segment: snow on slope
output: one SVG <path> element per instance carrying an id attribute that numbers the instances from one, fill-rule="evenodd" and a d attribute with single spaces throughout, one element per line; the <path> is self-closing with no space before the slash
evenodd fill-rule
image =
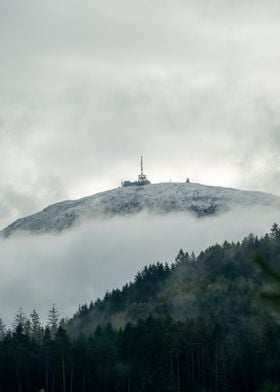
<path id="1" fill-rule="evenodd" d="M 56 231 L 57 232 L 64 230 L 83 221 L 103 218 L 107 218 L 118 215 L 122 215 L 135 214 L 141 211 L 146 210 L 155 214 L 164 214 L 172 212 L 182 212 L 186 211 L 191 212 L 199 217 L 228 211 L 234 207 L 261 206 L 273 206 L 280 207 L 280 197 L 265 193 L 259 192 L 245 191 L 229 188 L 217 187 L 191 183 L 160 183 L 143 186 L 122 187 L 97 194 L 77 200 L 57 203 L 46 208 L 42 211 L 27 217 L 19 219 L 4 229 L 0 234 L 7 236 L 19 231 L 27 231 L 37 233 Z"/>

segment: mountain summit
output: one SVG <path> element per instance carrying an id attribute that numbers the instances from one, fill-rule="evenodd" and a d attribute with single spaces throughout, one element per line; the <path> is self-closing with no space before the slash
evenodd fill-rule
<path id="1" fill-rule="evenodd" d="M 280 207 L 280 197 L 261 192 L 245 191 L 236 189 L 204 185 L 185 182 L 187 183 L 168 183 L 148 184 L 144 186 L 137 186 L 121 187 L 76 200 L 63 201 L 49 206 L 38 213 L 19 219 L 5 228 L 1 233 L 6 237 L 20 231 L 26 231 L 35 233 L 54 232 L 59 232 L 87 220 L 91 220 L 136 214 L 142 211 L 155 214 L 165 214 L 173 212 L 189 212 L 199 217 L 221 213 L 236 207 L 263 206 L 273 206 Z"/>

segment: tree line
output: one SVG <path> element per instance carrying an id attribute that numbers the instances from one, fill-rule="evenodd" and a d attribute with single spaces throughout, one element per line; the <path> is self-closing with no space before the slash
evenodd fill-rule
<path id="1" fill-rule="evenodd" d="M 87 305 L 82 305 L 71 320 L 61 320 L 54 304 L 50 310 L 46 326 L 42 325 L 38 314 L 35 310 L 27 318 L 21 308 L 18 312 L 11 329 L 7 329 L 0 319 L 0 392 L 25 392 L 34 391 L 57 392 L 183 392 L 280 391 L 280 326 L 278 318 L 262 301 L 268 297 L 277 308 L 279 296 L 280 234 L 279 226 L 274 224 L 270 233 L 261 238 L 250 235 L 240 242 L 215 245 L 196 255 L 180 250 L 173 265 L 159 263 L 146 267 L 136 275 L 134 281 Z M 266 275 L 274 281 L 267 284 Z M 258 269 L 252 259 L 257 259 Z"/>
<path id="2" fill-rule="evenodd" d="M 268 390 L 268 384 L 280 382 L 279 368 L 280 360 L 280 327 L 271 320 L 266 322 L 260 335 L 258 329 L 247 326 L 238 327 L 238 342 L 229 335 L 229 325 L 217 320 L 210 322 L 202 318 L 194 320 L 176 321 L 167 316 L 159 318 L 149 317 L 133 325 L 129 323 L 123 329 L 115 330 L 110 323 L 104 327 L 97 327 L 94 333 L 87 337 L 82 335 L 72 340 L 63 327 L 59 325 L 53 333 L 48 326 L 42 330 L 43 334 L 38 335 L 35 331 L 28 333 L 20 323 L 13 332 L 9 331 L 0 339 L 0 390 L 4 392 L 26 392 L 30 391 L 65 392 L 107 392 L 160 391 L 164 392 L 227 391 L 255 391 Z"/>

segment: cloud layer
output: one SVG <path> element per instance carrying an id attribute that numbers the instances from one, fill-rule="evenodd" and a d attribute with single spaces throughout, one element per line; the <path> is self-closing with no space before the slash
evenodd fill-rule
<path id="1" fill-rule="evenodd" d="M 134 178 L 137 173 L 139 156 L 144 154 L 147 174 L 152 181 L 184 181 L 187 176 L 195 182 L 238 187 L 280 193 L 279 173 L 280 121 L 279 67 L 280 1 L 242 0 L 118 0 L 114 1 L 94 0 L 25 0 L 0 1 L 0 40 L 1 52 L 0 77 L 0 226 L 3 227 L 15 219 L 36 211 L 55 201 L 82 196 L 117 186 L 125 178 Z M 251 210 L 198 221 L 191 217 L 175 216 L 152 218 L 140 214 L 136 219 L 118 218 L 108 222 L 87 225 L 59 236 L 19 237 L 0 242 L 0 307 L 3 317 L 9 321 L 20 305 L 28 312 L 35 306 L 45 317 L 48 308 L 54 300 L 64 315 L 70 315 L 79 304 L 104 294 L 105 290 L 123 284 L 147 263 L 173 260 L 179 248 L 199 250 L 217 241 L 240 239 L 251 231 L 257 234 L 264 233 L 277 218 L 277 211 L 255 211 Z"/>
<path id="2" fill-rule="evenodd" d="M 113 1 L 87 0 L 73 1 L 12 0 L 0 3 L 0 37 L 1 53 L 0 76 L 0 154 L 2 164 L 0 168 L 0 222 L 2 227 L 16 218 L 30 213 L 55 201 L 78 197 L 116 186 L 124 178 L 134 178 L 138 170 L 138 156 L 145 154 L 146 169 L 152 181 L 184 180 L 187 175 L 197 182 L 234 186 L 280 193 L 279 174 L 279 69 L 280 7 L 279 2 L 216 0 L 210 2 L 174 0 L 121 0 Z"/>
<path id="3" fill-rule="evenodd" d="M 188 215 L 180 214 L 160 216 L 152 216 L 141 214 L 129 218 L 125 217 L 85 224 L 78 228 L 64 232 L 59 235 L 24 235 L 0 241 L 0 316 L 9 323 L 13 318 L 18 308 L 22 306 L 28 315 L 35 307 L 44 320 L 53 302 L 58 306 L 62 316 L 71 316 L 77 309 L 79 305 L 104 295 L 106 291 L 124 284 L 133 279 L 134 275 L 147 264 L 158 262 L 173 262 L 180 248 L 185 250 L 198 252 L 203 249 L 218 242 L 238 240 L 251 232 L 261 235 L 269 230 L 273 222 L 279 220 L 279 212 L 272 209 L 248 209 L 244 210 L 235 210 L 221 216 L 198 219 Z"/>

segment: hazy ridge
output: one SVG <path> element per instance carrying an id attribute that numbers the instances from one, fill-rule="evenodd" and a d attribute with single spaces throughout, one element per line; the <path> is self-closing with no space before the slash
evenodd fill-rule
<path id="1" fill-rule="evenodd" d="M 2 230 L 2 235 L 8 236 L 16 232 L 25 231 L 34 233 L 59 232 L 87 221 L 99 219 L 107 219 L 114 216 L 120 216 L 133 215 L 146 210 L 150 213 L 158 215 L 179 212 L 189 212 L 199 217 L 226 212 L 237 207 L 266 206 L 280 206 L 280 197 L 261 192 L 246 191 L 230 188 L 203 185 L 192 183 L 161 183 L 142 186 L 120 187 L 76 200 L 68 200 L 51 205 L 37 213 L 17 220 Z"/>

